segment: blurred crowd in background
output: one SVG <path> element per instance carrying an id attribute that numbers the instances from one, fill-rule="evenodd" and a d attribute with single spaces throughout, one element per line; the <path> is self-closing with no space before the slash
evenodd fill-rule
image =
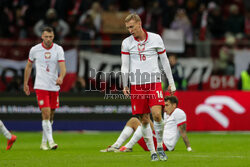
<path id="1" fill-rule="evenodd" d="M 149 31 L 161 34 L 164 28 L 177 29 L 183 29 L 186 43 L 190 44 L 197 40 L 216 39 L 223 39 L 230 35 L 234 37 L 238 40 L 250 37 L 250 2 L 247 0 L 129 0 L 125 1 L 121 0 L 98 0 L 94 1 L 90 0 L 41 0 L 37 1 L 27 0 L 1 0 L 0 3 L 0 37 L 16 39 L 41 37 L 41 27 L 45 25 L 49 25 L 55 28 L 57 39 L 61 40 L 65 38 L 99 38 L 103 39 L 102 28 L 102 13 L 107 11 L 112 12 L 117 12 L 124 11 L 135 12 L 141 16 L 144 28 Z"/>
<path id="2" fill-rule="evenodd" d="M 84 50 L 89 50 L 102 53 L 109 53 L 119 56 L 121 40 L 129 35 L 126 33 L 109 33 L 103 30 L 104 13 L 108 12 L 116 14 L 122 12 L 134 12 L 141 16 L 144 29 L 148 31 L 162 34 L 164 29 L 179 30 L 183 30 L 186 49 L 184 53 L 168 53 L 177 55 L 177 57 L 194 57 L 211 58 L 215 59 L 213 73 L 221 75 L 234 75 L 233 50 L 239 48 L 248 48 L 250 36 L 250 0 L 95 0 L 97 1 L 89 0 L 0 0 L 0 36 L 1 40 L 7 39 L 16 41 L 25 40 L 39 40 L 41 35 L 41 31 L 44 26 L 52 26 L 55 31 L 55 40 L 62 43 L 68 41 L 78 41 L 77 49 Z M 110 24 L 116 24 L 111 21 Z M 111 41 L 120 41 L 116 43 Z M 109 47 L 105 46 L 110 43 Z"/>

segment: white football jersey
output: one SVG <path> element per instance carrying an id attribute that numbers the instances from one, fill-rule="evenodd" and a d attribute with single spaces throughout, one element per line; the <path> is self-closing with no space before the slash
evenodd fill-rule
<path id="1" fill-rule="evenodd" d="M 31 48 L 29 55 L 29 61 L 35 63 L 36 71 L 36 75 L 35 80 L 34 89 L 38 89 L 52 91 L 59 91 L 60 87 L 61 86 L 56 85 L 56 81 L 58 77 L 58 62 L 63 62 L 65 61 L 64 52 L 62 47 L 54 43 L 52 45 L 50 48 L 45 48 L 42 43 L 40 43 Z"/>
<path id="2" fill-rule="evenodd" d="M 178 108 L 176 108 L 172 113 L 171 115 L 167 115 L 164 111 L 164 124 L 163 141 L 164 143 L 167 147 L 169 151 L 172 151 L 174 148 L 180 136 L 179 129 L 178 131 L 178 126 L 183 125 L 181 124 L 186 123 L 186 115 L 184 111 Z"/>
<path id="3" fill-rule="evenodd" d="M 122 44 L 121 53 L 122 55 L 126 55 L 130 57 L 129 66 L 129 71 L 130 75 L 129 78 L 132 86 L 133 85 L 139 85 L 149 83 L 161 82 L 161 73 L 159 67 L 158 60 L 159 54 L 162 54 L 166 52 L 164 44 L 160 35 L 154 33 L 148 32 L 145 31 L 146 35 L 146 39 L 143 41 L 139 41 L 132 35 L 123 40 Z"/>

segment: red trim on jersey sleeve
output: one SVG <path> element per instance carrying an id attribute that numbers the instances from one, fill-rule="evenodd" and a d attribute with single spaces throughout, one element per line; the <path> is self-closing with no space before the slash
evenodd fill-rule
<path id="1" fill-rule="evenodd" d="M 165 48 L 162 52 L 157 52 L 158 54 L 162 54 L 166 52 Z"/>
<path id="2" fill-rule="evenodd" d="M 65 62 L 65 60 L 58 60 L 58 62 Z"/>
<path id="3" fill-rule="evenodd" d="M 186 123 L 186 121 L 183 122 L 178 124 L 176 125 L 179 126 L 180 126 Z"/>
<path id="4" fill-rule="evenodd" d="M 33 63 L 33 61 L 29 59 L 27 60 L 32 63 Z"/>
<path id="5" fill-rule="evenodd" d="M 130 54 L 129 52 L 125 52 L 121 51 L 121 54 L 131 55 Z"/>
<path id="6" fill-rule="evenodd" d="M 42 41 L 42 47 L 47 50 L 51 49 L 53 46 L 53 42 L 49 48 L 46 48 L 43 42 Z"/>

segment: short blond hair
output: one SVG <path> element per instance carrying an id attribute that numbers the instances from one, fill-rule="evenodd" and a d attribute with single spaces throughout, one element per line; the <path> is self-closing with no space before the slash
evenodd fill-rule
<path id="1" fill-rule="evenodd" d="M 125 23 L 129 22 L 129 21 L 133 20 L 137 22 L 141 22 L 141 19 L 139 15 L 135 13 L 132 13 L 128 15 L 125 19 Z"/>

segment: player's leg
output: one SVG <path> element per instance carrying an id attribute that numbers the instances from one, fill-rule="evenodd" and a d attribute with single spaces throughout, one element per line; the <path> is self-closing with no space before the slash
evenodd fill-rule
<path id="1" fill-rule="evenodd" d="M 54 119 L 54 116 L 56 108 L 59 108 L 59 93 L 58 91 L 56 92 L 49 91 L 49 97 L 51 110 L 50 114 L 50 118 L 49 122 L 50 120 L 51 130 L 51 134 L 53 140 L 53 129 L 52 127 Z M 49 141 L 49 140 L 48 138 L 50 149 L 55 149 L 59 146 L 54 142 L 54 139 L 53 141 Z"/>
<path id="2" fill-rule="evenodd" d="M 150 117 L 149 113 L 144 114 L 140 115 L 140 120 L 142 125 L 141 129 L 142 133 L 142 135 L 146 144 L 148 148 L 151 153 L 151 160 L 153 161 L 157 161 L 159 160 L 156 153 L 153 140 L 153 135 L 152 130 L 150 126 Z"/>
<path id="3" fill-rule="evenodd" d="M 167 157 L 163 149 L 162 137 L 163 135 L 163 128 L 164 124 L 162 118 L 162 110 L 165 105 L 163 95 L 161 84 L 162 83 L 152 83 L 150 86 L 149 96 L 150 95 L 154 95 L 149 97 L 149 106 L 150 106 L 154 122 L 154 130 L 156 135 L 157 143 L 157 151 L 159 156 L 161 160 L 167 160 Z"/>
<path id="4" fill-rule="evenodd" d="M 162 108 L 162 106 L 160 105 L 156 105 L 151 107 L 152 114 L 154 121 L 154 128 L 156 136 L 157 142 L 157 152 L 161 160 L 166 161 L 167 159 L 167 157 L 164 151 L 163 146 L 162 137 L 163 139 L 163 129 L 164 125 L 161 114 Z"/>
<path id="5" fill-rule="evenodd" d="M 162 143 L 163 131 L 163 127 L 164 125 L 161 114 L 162 108 L 162 106 L 160 105 L 154 105 L 156 106 L 152 106 L 151 109 L 154 122 L 154 129 L 156 134 L 157 142 L 157 148 L 160 147 L 162 147 Z"/>
<path id="6" fill-rule="evenodd" d="M 120 135 L 114 144 L 105 149 L 99 151 L 102 152 L 115 152 L 119 151 L 119 149 L 124 142 L 125 141 L 131 136 L 135 129 L 136 129 L 134 124 L 135 124 L 136 121 L 134 120 L 137 119 L 139 121 L 138 119 L 133 117 L 133 118 L 130 119 L 126 124 Z"/>
<path id="7" fill-rule="evenodd" d="M 163 142 L 167 148 L 168 151 L 174 151 L 176 145 L 179 139 L 180 135 L 178 132 L 179 131 L 169 131 L 165 129 L 164 128 L 163 137 Z M 166 124 L 165 126 L 167 126 Z"/>
<path id="8" fill-rule="evenodd" d="M 124 142 L 125 141 L 129 138 L 136 129 L 137 124 L 136 120 L 140 121 L 138 119 L 133 117 L 133 118 L 130 119 L 126 124 L 123 130 L 117 140 L 112 146 L 118 148 L 122 147 L 121 146 Z"/>
<path id="9" fill-rule="evenodd" d="M 12 149 L 11 148 L 13 144 L 16 140 L 16 136 L 11 134 L 7 129 L 1 120 L 0 121 L 0 128 L 1 134 L 2 132 L 5 137 L 6 137 L 7 141 L 7 145 L 6 150 Z"/>
<path id="10" fill-rule="evenodd" d="M 56 149 L 57 147 L 57 146 L 54 142 L 52 134 L 52 127 L 50 121 L 50 115 L 51 111 L 50 107 L 45 107 L 41 109 L 42 111 L 42 125 L 44 133 L 47 139 L 51 149 Z"/>
<path id="11" fill-rule="evenodd" d="M 138 119 L 134 117 L 135 118 L 132 118 L 130 122 L 131 123 L 131 127 L 132 125 L 134 130 L 135 131 L 133 135 L 129 141 L 126 145 L 121 147 L 120 150 L 122 152 L 131 152 L 133 147 L 142 137 L 141 124 L 139 120 L 140 119 Z"/>
<path id="12" fill-rule="evenodd" d="M 3 135 L 7 138 L 5 139 L 9 139 L 7 140 L 11 139 L 11 134 L 7 129 L 1 120 L 0 121 L 0 130 L 2 134 L 3 132 Z"/>
<path id="13" fill-rule="evenodd" d="M 47 138 L 43 130 L 42 138 L 42 142 L 41 149 L 48 150 L 47 143 Z M 54 117 L 55 109 L 51 109 L 50 120 L 51 126 L 53 126 L 53 121 Z"/>

